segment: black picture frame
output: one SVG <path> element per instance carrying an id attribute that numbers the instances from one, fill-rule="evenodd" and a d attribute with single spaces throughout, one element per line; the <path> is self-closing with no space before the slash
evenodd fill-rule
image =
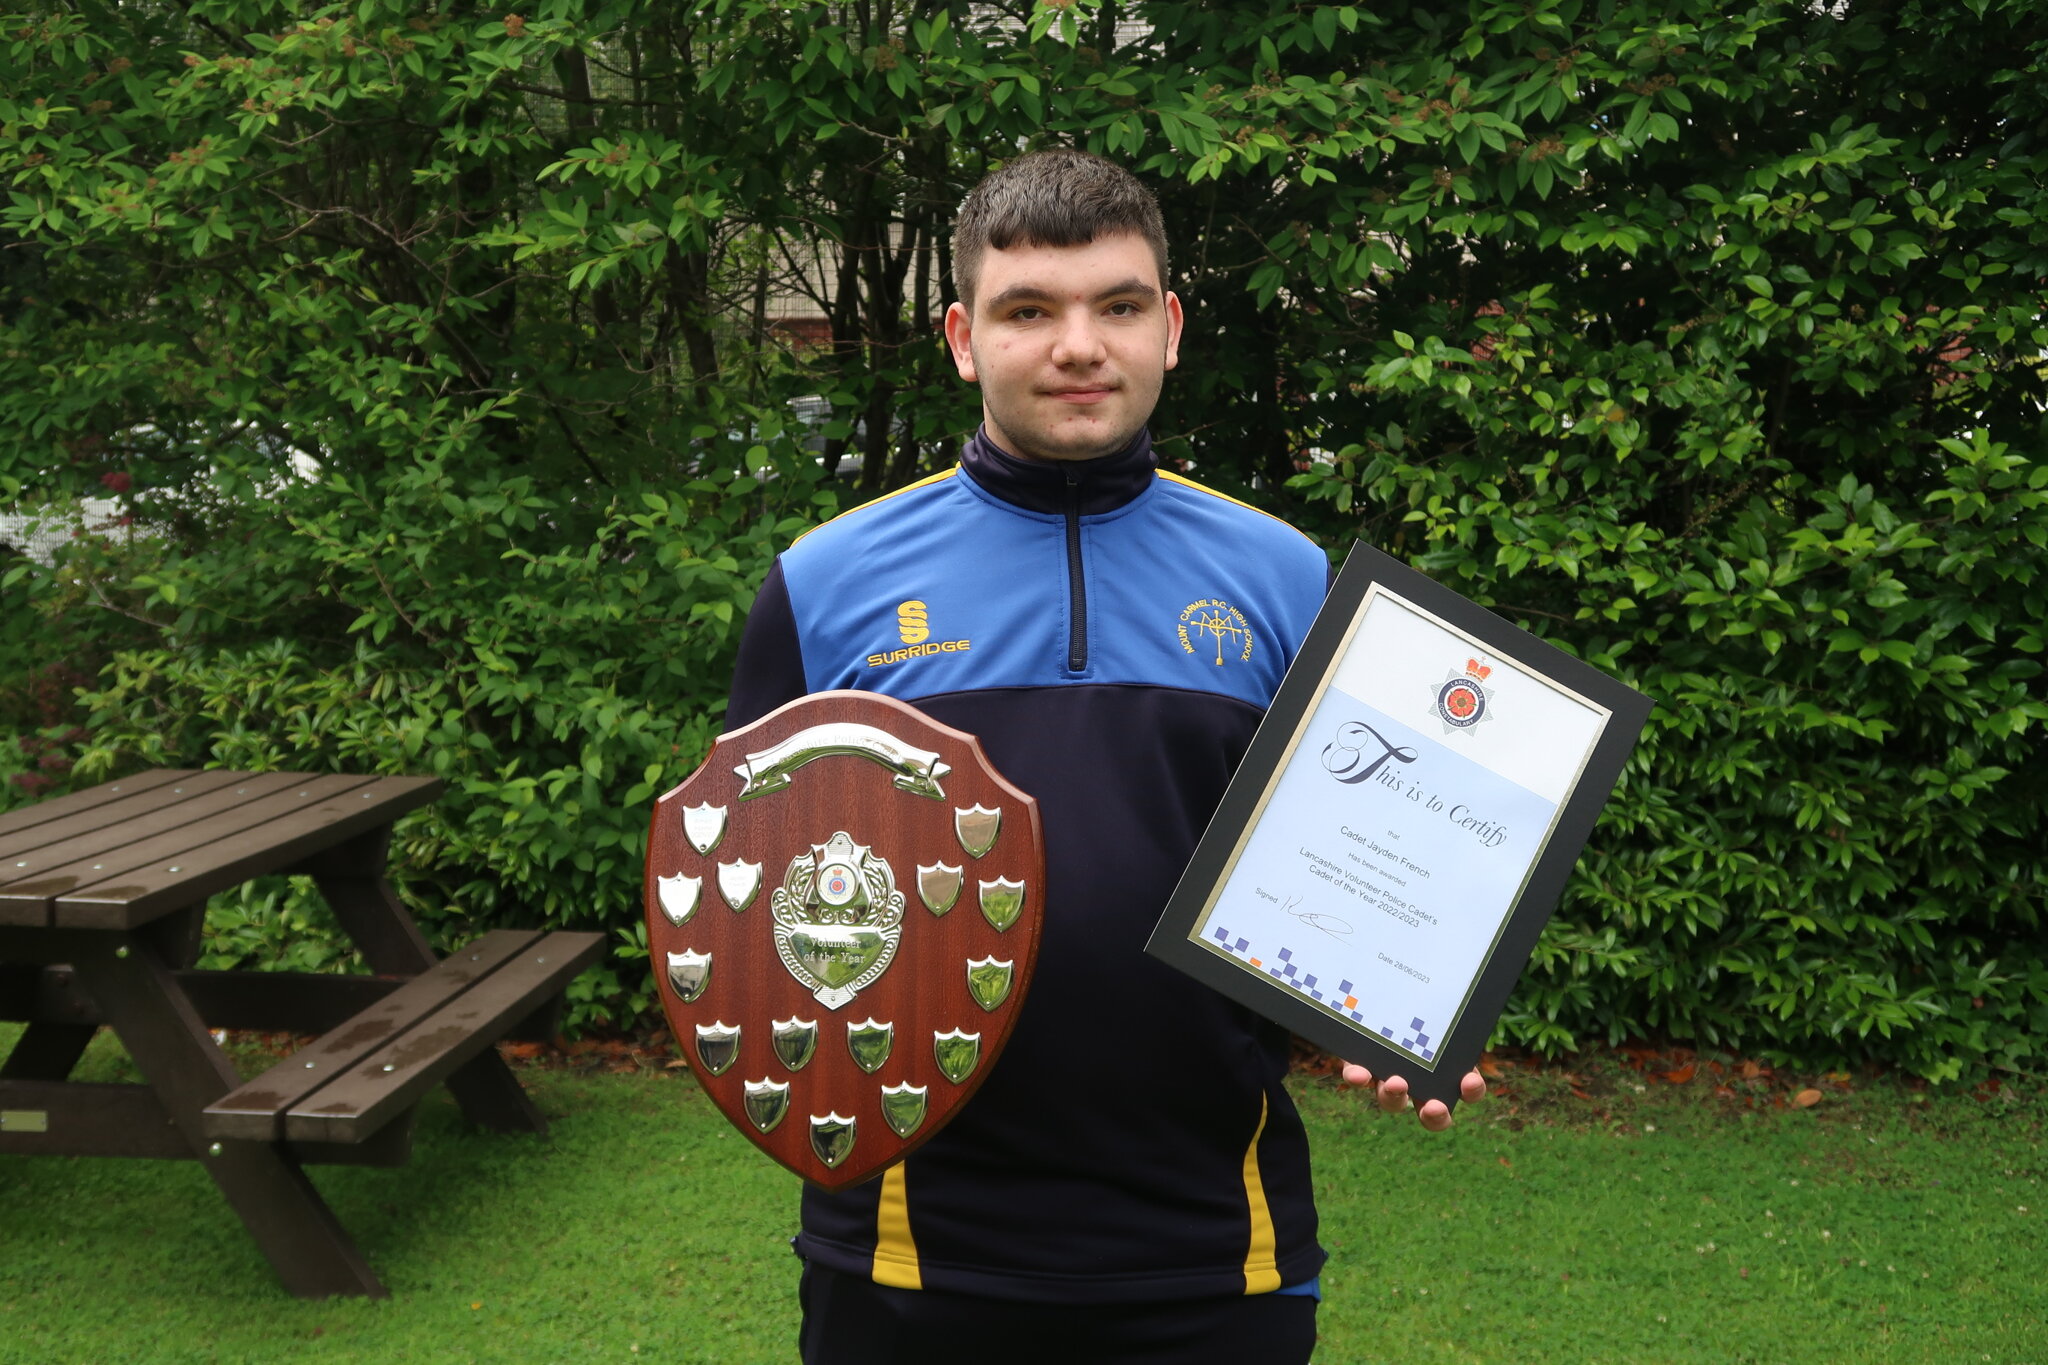
<path id="1" fill-rule="evenodd" d="M 1456 1105 L 1461 1077 L 1476 1063 L 1653 708 L 1651 699 L 1363 542 L 1355 544 L 1145 948 L 1148 953 L 1335 1055 L 1365 1065 L 1378 1076 L 1402 1075 L 1417 1105 L 1432 1098 Z M 1491 939 L 1449 1025 L 1426 1046 L 1403 1047 L 1385 1027 L 1376 1031 L 1341 1000 L 1306 989 L 1290 968 L 1245 954 L 1245 940 L 1205 930 L 1289 767 L 1308 762 L 1329 769 L 1330 748 L 1315 745 L 1309 730 L 1369 612 L 1395 606 L 1480 653 L 1559 694 L 1551 706 L 1583 706 L 1593 737 L 1582 746 L 1576 774 L 1561 783 L 1562 795 L 1514 893 L 1503 907 L 1447 906 L 1435 933 L 1456 933 L 1469 913 L 1467 954 L 1492 917 Z M 1436 698 L 1448 753 L 1455 726 L 1471 723 L 1453 709 L 1486 711 L 1481 686 L 1459 691 L 1455 679 Z M 1338 955 L 1374 952 L 1372 931 L 1353 944 L 1348 920 Z M 1404 805 L 1394 822 L 1428 820 L 1434 812 Z M 1340 887 L 1317 895 L 1357 894 Z M 1375 807 L 1371 819 L 1396 807 Z M 1290 911 L 1312 922 L 1321 916 Z"/>

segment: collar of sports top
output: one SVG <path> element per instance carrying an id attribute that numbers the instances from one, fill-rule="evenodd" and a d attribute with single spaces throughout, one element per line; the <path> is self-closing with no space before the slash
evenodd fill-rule
<path id="1" fill-rule="evenodd" d="M 1058 515 L 1076 512 L 1081 516 L 1110 512 L 1130 502 L 1152 484 L 1157 463 L 1147 430 L 1141 429 L 1130 445 L 1113 454 L 1080 461 L 1038 461 L 1016 457 L 995 444 L 980 427 L 964 449 L 960 465 L 976 484 L 999 498 L 1030 511 Z"/>

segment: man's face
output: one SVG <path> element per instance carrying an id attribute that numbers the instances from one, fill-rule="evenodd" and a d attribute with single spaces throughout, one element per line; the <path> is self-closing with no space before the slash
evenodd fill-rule
<path id="1" fill-rule="evenodd" d="M 960 375 L 982 389 L 985 425 L 991 439 L 1015 456 L 1048 461 L 1089 459 L 1119 451 L 1146 424 L 1157 402 L 1165 371 L 1175 366 L 1183 318 L 1178 298 L 1164 290 L 1153 254 L 1140 235 L 1119 233 L 1077 247 L 1022 247 L 984 252 L 972 313 L 955 302 L 944 319 L 946 336 Z"/>

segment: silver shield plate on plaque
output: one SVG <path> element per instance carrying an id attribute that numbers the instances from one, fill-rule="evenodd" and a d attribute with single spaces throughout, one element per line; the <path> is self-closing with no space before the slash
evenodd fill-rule
<path id="1" fill-rule="evenodd" d="M 885 1120 L 898 1136 L 907 1138 L 921 1126 L 926 1114 L 928 1087 L 914 1086 L 907 1083 L 896 1086 L 882 1086 L 881 1091 L 881 1106 Z"/>
<path id="2" fill-rule="evenodd" d="M 931 912 L 936 915 L 943 915 L 955 904 L 963 886 L 963 868 L 942 863 L 931 865 L 917 865 L 918 885 L 921 898 Z"/>
<path id="3" fill-rule="evenodd" d="M 738 1054 L 742 1029 L 738 1026 L 730 1026 L 720 1021 L 707 1025 L 695 1025 L 697 1055 L 704 1068 L 712 1075 L 722 1075 L 732 1064 Z"/>
<path id="4" fill-rule="evenodd" d="M 977 1004 L 986 1011 L 993 1011 L 1009 996 L 1013 980 L 1014 962 L 991 957 L 969 960 L 966 965 L 967 984 L 971 995 Z"/>
<path id="5" fill-rule="evenodd" d="M 935 1060 L 941 1072 L 954 1084 L 963 1083 L 978 1066 L 981 1036 L 978 1032 L 970 1033 L 955 1029 L 948 1032 L 934 1032 L 934 1048 Z"/>
<path id="6" fill-rule="evenodd" d="M 1000 808 L 991 809 L 977 804 L 969 809 L 955 808 L 955 831 L 961 846 L 972 857 L 981 858 L 994 846 L 1001 828 L 1002 813 Z"/>
<path id="7" fill-rule="evenodd" d="M 857 1136 L 857 1121 L 853 1118 L 832 1112 L 825 1116 L 809 1116 L 811 1146 L 815 1155 L 828 1168 L 837 1167 L 852 1152 Z"/>
<path id="8" fill-rule="evenodd" d="M 734 912 L 744 911 L 752 902 L 760 888 L 762 868 L 760 864 L 738 860 L 730 863 L 720 862 L 717 871 L 717 880 L 722 897 Z"/>
<path id="9" fill-rule="evenodd" d="M 981 909 L 985 918 L 997 931 L 1007 931 L 1023 913 L 1026 887 L 1022 880 L 996 879 L 977 881 Z"/>
<path id="10" fill-rule="evenodd" d="M 879 1022 L 871 1017 L 858 1024 L 849 1022 L 847 1029 L 848 1050 L 853 1060 L 863 1071 L 872 1074 L 887 1062 L 893 1049 L 893 1022 Z"/>
<path id="11" fill-rule="evenodd" d="M 671 877 L 657 877 L 658 896 L 664 915 L 672 925 L 680 927 L 686 924 L 697 911 L 703 879 L 679 873 Z"/>
<path id="12" fill-rule="evenodd" d="M 817 1022 L 793 1017 L 786 1020 L 771 1020 L 773 1051 L 785 1067 L 791 1071 L 801 1070 L 815 1055 L 818 1033 Z"/>
<path id="13" fill-rule="evenodd" d="M 682 952 L 671 952 L 666 955 L 667 974 L 670 985 L 680 999 L 686 1003 L 694 1002 L 703 992 L 708 983 L 712 966 L 712 955 L 686 950 Z"/>
<path id="14" fill-rule="evenodd" d="M 867 846 L 855 844 L 847 833 L 839 830 L 827 842 L 791 860 L 784 882 L 770 897 L 777 953 L 790 973 L 828 1009 L 840 1009 L 887 970 L 900 944 L 905 896 L 896 889 L 890 865 Z"/>
<path id="15" fill-rule="evenodd" d="M 682 815 L 685 836 L 700 855 L 709 855 L 721 841 L 726 828 L 727 808 L 707 803 L 684 808 Z"/>
<path id="16" fill-rule="evenodd" d="M 790 1087 L 789 1083 L 765 1078 L 759 1081 L 743 1081 L 743 1107 L 748 1118 L 757 1130 L 765 1134 L 777 1127 L 787 1113 Z"/>

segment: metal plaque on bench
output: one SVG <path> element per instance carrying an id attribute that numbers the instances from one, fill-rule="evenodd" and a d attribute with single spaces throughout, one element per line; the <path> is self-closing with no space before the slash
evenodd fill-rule
<path id="1" fill-rule="evenodd" d="M 834 691 L 806 696 L 719 740 L 702 768 L 656 802 L 643 888 L 650 952 L 666 1017 L 681 1051 L 705 1090 L 738 1129 L 779 1163 L 827 1189 L 847 1187 L 879 1173 L 935 1134 L 969 1098 L 995 1062 L 1017 1016 L 1037 956 L 1045 860 L 1036 802 L 995 773 L 974 737 L 940 724 L 908 704 L 872 692 Z"/>

